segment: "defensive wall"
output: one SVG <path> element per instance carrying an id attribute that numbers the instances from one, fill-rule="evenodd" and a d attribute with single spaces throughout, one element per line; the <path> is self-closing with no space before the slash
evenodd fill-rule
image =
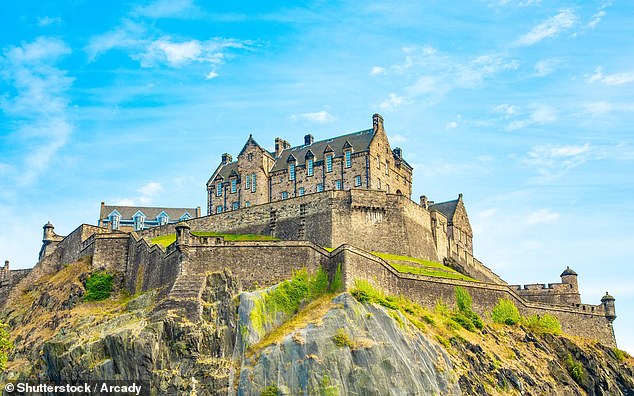
<path id="1" fill-rule="evenodd" d="M 452 259 L 458 270 L 478 280 L 501 284 L 507 284 L 501 278 L 446 236 L 447 219 L 439 212 L 431 212 L 417 203 L 402 195 L 388 194 L 384 191 L 374 190 L 353 189 L 340 191 L 332 190 L 307 195 L 286 200 L 252 206 L 233 211 L 192 219 L 186 222 L 193 231 L 209 231 L 223 233 L 233 233 L 269 235 L 284 240 L 306 240 L 323 247 L 336 247 L 346 243 L 366 250 L 403 255 L 440 262 L 447 258 Z M 139 231 L 138 236 L 149 238 L 175 233 L 175 223 Z"/>
<path id="2" fill-rule="evenodd" d="M 455 304 L 455 287 L 460 286 L 467 290 L 473 298 L 473 309 L 480 315 L 489 314 L 500 299 L 510 299 L 523 315 L 542 315 L 548 313 L 558 318 L 562 326 L 562 331 L 566 334 L 599 340 L 608 346 L 617 346 L 611 321 L 607 316 L 604 305 L 575 304 L 567 306 L 541 303 L 527 300 L 509 286 L 489 283 L 466 281 L 400 273 L 383 260 L 356 247 L 344 245 L 331 252 L 332 260 L 343 263 L 342 270 L 345 287 L 349 289 L 354 287 L 354 281 L 358 279 L 367 281 L 389 294 L 406 296 L 430 309 L 434 308 L 438 300 L 450 305 Z"/>

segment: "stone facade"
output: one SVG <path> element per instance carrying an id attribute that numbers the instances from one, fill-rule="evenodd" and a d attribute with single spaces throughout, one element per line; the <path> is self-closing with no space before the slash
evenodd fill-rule
<path id="1" fill-rule="evenodd" d="M 381 190 L 410 197 L 412 190 L 412 168 L 403 158 L 401 148 L 392 149 L 383 126 L 383 118 L 376 113 L 373 117 L 373 128 L 316 142 L 311 134 L 305 136 L 303 145 L 292 147 L 285 140 L 277 138 L 275 142 L 276 152 L 271 153 L 264 149 L 250 135 L 236 161 L 232 161 L 232 155 L 223 154 L 222 161 L 207 183 L 208 205 L 208 214 L 220 213 L 265 203 L 279 201 L 328 190 L 346 190 L 357 188 Z"/>

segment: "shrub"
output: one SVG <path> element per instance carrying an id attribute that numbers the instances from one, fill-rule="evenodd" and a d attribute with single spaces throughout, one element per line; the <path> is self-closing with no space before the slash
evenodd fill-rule
<path id="1" fill-rule="evenodd" d="M 502 323 L 508 325 L 513 325 L 519 323 L 521 320 L 521 316 L 518 309 L 511 300 L 507 299 L 500 299 L 497 305 L 493 308 L 492 313 L 492 320 L 497 323 Z"/>
<path id="2" fill-rule="evenodd" d="M 336 292 L 340 291 L 343 287 L 343 280 L 342 273 L 341 264 L 339 264 L 336 271 L 332 282 L 330 286 L 330 291 L 332 292 Z"/>
<path id="3" fill-rule="evenodd" d="M 113 282 L 113 276 L 105 271 L 100 271 L 92 274 L 87 278 L 85 283 L 86 293 L 84 297 L 84 301 L 100 301 L 109 298 L 112 292 Z"/>
<path id="4" fill-rule="evenodd" d="M 0 322 L 0 372 L 4 371 L 6 367 L 6 363 L 8 359 L 8 352 L 13 348 L 13 344 L 10 340 L 9 332 L 7 330 L 7 324 Z"/>
<path id="5" fill-rule="evenodd" d="M 463 287 L 457 286 L 455 289 L 455 294 L 457 306 L 459 311 L 464 312 L 472 312 L 472 299 L 470 295 Z"/>
<path id="6" fill-rule="evenodd" d="M 561 325 L 555 316 L 549 314 L 539 315 L 534 314 L 528 317 L 524 318 L 524 322 L 528 328 L 535 332 L 540 333 L 546 333 L 556 335 L 562 334 Z"/>
<path id="7" fill-rule="evenodd" d="M 579 362 L 574 359 L 571 354 L 568 354 L 566 361 L 566 367 L 569 374 L 577 384 L 582 385 L 584 375 L 583 370 L 583 365 Z"/>
<path id="8" fill-rule="evenodd" d="M 263 391 L 261 394 L 261 396 L 276 396 L 280 394 L 279 388 L 275 385 L 271 385 L 273 386 L 267 386 Z"/>
<path id="9" fill-rule="evenodd" d="M 354 344 L 348 335 L 343 328 L 339 328 L 336 332 L 334 336 L 332 337 L 334 342 L 337 346 L 342 347 L 346 346 L 352 349 L 354 348 Z"/>
<path id="10" fill-rule="evenodd" d="M 620 362 L 624 361 L 626 357 L 629 357 L 626 352 L 621 350 L 617 348 L 612 348 L 612 352 L 613 352 L 616 359 Z"/>

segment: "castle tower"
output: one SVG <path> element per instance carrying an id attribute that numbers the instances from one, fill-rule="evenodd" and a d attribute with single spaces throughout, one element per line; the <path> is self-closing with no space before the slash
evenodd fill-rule
<path id="1" fill-rule="evenodd" d="M 578 293 L 578 274 L 568 266 L 567 267 L 564 271 L 563 271 L 561 275 L 560 275 L 562 283 L 566 284 L 570 284 L 575 293 Z"/>
<path id="2" fill-rule="evenodd" d="M 601 301 L 604 308 L 606 318 L 607 318 L 610 323 L 611 323 L 616 319 L 615 306 L 614 301 L 615 301 L 614 297 L 610 295 L 609 295 L 607 291 L 606 294 L 602 297 Z"/>
<path id="3" fill-rule="evenodd" d="M 54 227 L 49 220 L 43 227 L 43 238 L 42 242 L 47 243 L 45 242 L 50 242 L 54 240 L 55 233 L 54 232 Z"/>

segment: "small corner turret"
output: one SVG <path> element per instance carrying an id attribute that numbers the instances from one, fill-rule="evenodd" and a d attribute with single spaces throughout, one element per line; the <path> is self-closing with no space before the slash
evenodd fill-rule
<path id="1" fill-rule="evenodd" d="M 612 323 L 616 318 L 617 317 L 615 311 L 615 297 L 611 296 L 607 291 L 606 294 L 602 297 L 601 302 L 604 308 L 606 318 L 607 318 L 610 323 Z"/>

